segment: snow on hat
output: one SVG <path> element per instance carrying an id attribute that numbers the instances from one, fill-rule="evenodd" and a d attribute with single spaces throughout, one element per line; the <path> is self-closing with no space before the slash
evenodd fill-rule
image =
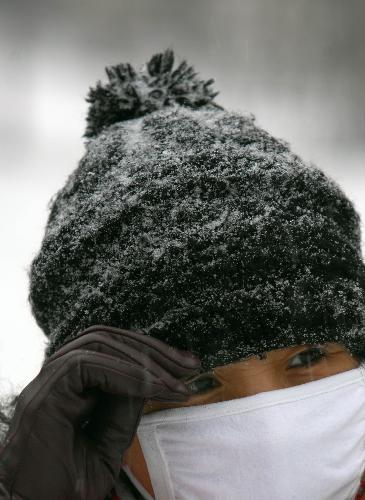
<path id="1" fill-rule="evenodd" d="M 155 56 L 137 72 L 129 63 L 107 68 L 108 84 L 99 83 L 89 91 L 85 154 L 63 188 L 53 198 L 43 241 L 30 269 L 30 303 L 37 322 L 49 338 L 45 353 L 48 357 L 80 331 L 93 324 L 101 324 L 143 331 L 178 348 L 190 350 L 199 356 L 206 369 L 264 351 L 306 343 L 340 342 L 356 356 L 365 357 L 365 269 L 361 254 L 360 219 L 352 204 L 337 184 L 312 164 L 308 165 L 292 152 L 286 142 L 276 139 L 256 125 L 254 116 L 225 110 L 214 101 L 213 80 L 201 81 L 185 60 L 174 70 L 174 53 L 168 50 Z"/>

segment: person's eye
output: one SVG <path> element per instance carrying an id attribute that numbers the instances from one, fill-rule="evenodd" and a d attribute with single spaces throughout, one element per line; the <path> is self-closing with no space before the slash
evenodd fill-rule
<path id="1" fill-rule="evenodd" d="M 201 376 L 186 384 L 187 387 L 192 394 L 200 393 L 208 391 L 214 388 L 219 386 L 220 384 L 214 377 L 204 375 L 206 376 Z"/>
<path id="2" fill-rule="evenodd" d="M 294 356 L 290 361 L 287 368 L 296 368 L 301 367 L 308 368 L 315 364 L 320 362 L 324 358 L 328 355 L 323 348 L 317 347 L 312 347 L 299 353 Z"/>

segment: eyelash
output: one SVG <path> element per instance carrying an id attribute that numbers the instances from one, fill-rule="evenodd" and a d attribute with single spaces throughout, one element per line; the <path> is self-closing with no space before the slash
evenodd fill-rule
<path id="1" fill-rule="evenodd" d="M 308 368 L 313 365 L 319 363 L 323 359 L 327 357 L 327 353 L 321 348 L 317 347 L 312 347 L 308 349 L 296 354 L 290 361 L 288 367 L 289 369 L 300 368 L 304 368 L 302 367 Z M 302 357 L 302 361 L 305 363 L 291 365 L 294 359 Z M 313 358 L 310 357 L 313 355 Z"/>
<path id="2" fill-rule="evenodd" d="M 203 376 L 201 377 L 196 379 L 186 384 L 189 390 L 192 394 L 195 394 L 205 392 L 210 390 L 220 385 L 218 381 L 214 378 L 211 376 Z M 204 383 L 208 382 L 207 381 L 210 383 L 208 387 L 204 387 Z M 203 383 L 203 387 L 199 387 L 199 383 Z"/>

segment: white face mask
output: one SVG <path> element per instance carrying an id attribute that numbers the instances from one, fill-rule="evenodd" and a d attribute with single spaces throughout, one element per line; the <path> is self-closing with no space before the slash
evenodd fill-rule
<path id="1" fill-rule="evenodd" d="M 365 464 L 365 364 L 358 368 L 298 386 L 261 393 L 253 396 L 205 405 L 165 410 L 143 416 L 137 432 L 147 464 L 156 500 L 262 500 L 266 498 L 273 500 L 348 500 L 355 496 Z"/>

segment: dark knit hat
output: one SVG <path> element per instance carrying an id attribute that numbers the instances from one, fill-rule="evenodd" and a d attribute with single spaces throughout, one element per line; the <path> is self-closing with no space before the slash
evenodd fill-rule
<path id="1" fill-rule="evenodd" d="M 175 70 L 173 51 L 156 55 L 138 72 L 129 63 L 106 68 L 109 81 L 89 90 L 85 154 L 63 188 L 53 198 L 42 246 L 30 267 L 30 301 L 34 317 L 49 339 L 45 353 L 47 357 L 83 329 L 95 323 L 143 331 L 178 348 L 190 350 L 199 356 L 205 370 L 264 351 L 306 343 L 339 342 L 360 358 L 365 358 L 365 269 L 361 254 L 359 215 L 338 185 L 315 166 L 305 164 L 284 141 L 276 139 L 256 125 L 254 116 L 225 110 L 214 102 L 216 94 L 211 90 L 212 80 L 202 81 L 184 60 Z"/>

